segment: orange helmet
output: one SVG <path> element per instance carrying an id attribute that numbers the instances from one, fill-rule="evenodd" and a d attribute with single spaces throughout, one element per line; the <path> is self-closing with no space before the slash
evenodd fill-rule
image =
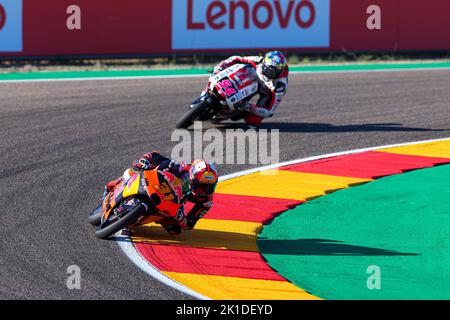
<path id="1" fill-rule="evenodd" d="M 217 171 L 213 165 L 204 160 L 200 159 L 194 161 L 191 165 L 189 172 L 190 180 L 190 185 L 193 195 L 200 199 L 206 199 L 213 194 L 217 185 L 218 179 L 218 175 Z"/>

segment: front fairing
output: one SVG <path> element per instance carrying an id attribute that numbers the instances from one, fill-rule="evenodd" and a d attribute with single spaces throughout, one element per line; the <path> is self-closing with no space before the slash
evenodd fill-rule
<path id="1" fill-rule="evenodd" d="M 209 89 L 212 91 L 217 93 L 231 110 L 235 110 L 235 105 L 254 96 L 258 91 L 259 85 L 256 70 L 251 66 L 243 64 L 236 64 L 210 77 Z"/>
<path id="2" fill-rule="evenodd" d="M 148 198 L 148 193 L 146 187 L 144 178 L 141 172 L 134 172 L 129 178 L 120 182 L 105 198 L 102 205 L 102 214 L 106 220 L 113 209 L 125 199 L 128 198 L 133 197 Z"/>
<path id="3" fill-rule="evenodd" d="M 148 202 L 162 215 L 170 217 L 176 217 L 178 211 L 184 200 L 185 188 L 183 181 L 179 178 L 167 171 L 153 170 L 147 170 L 133 173 L 128 179 L 119 183 L 105 198 L 102 205 L 102 213 L 103 219 L 107 219 L 115 207 L 121 203 L 125 199 L 135 197 L 142 199 Z"/>

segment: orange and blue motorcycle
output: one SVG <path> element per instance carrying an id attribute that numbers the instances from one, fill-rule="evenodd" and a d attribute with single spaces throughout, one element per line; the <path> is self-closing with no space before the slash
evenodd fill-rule
<path id="1" fill-rule="evenodd" d="M 88 220 L 92 225 L 96 226 L 95 236 L 104 239 L 125 228 L 132 228 L 136 226 L 153 222 L 162 223 L 173 223 L 178 215 L 182 213 L 183 207 L 182 203 L 183 195 L 182 180 L 168 172 L 155 169 L 137 172 L 133 172 L 128 178 L 122 178 L 121 182 L 105 196 L 101 204 L 89 214 Z"/>

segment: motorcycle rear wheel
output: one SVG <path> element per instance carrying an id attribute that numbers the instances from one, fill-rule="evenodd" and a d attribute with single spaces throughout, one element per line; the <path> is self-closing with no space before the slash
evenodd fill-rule
<path id="1" fill-rule="evenodd" d="M 104 226 L 100 225 L 95 232 L 96 236 L 101 239 L 104 239 L 108 237 L 126 227 L 137 222 L 138 219 L 147 212 L 147 207 L 143 203 L 139 203 L 137 206 L 125 214 L 124 216 L 120 217 L 115 221 L 111 223 Z"/>
<path id="2" fill-rule="evenodd" d="M 176 128 L 179 129 L 185 129 L 189 128 L 200 115 L 209 107 L 209 103 L 204 100 L 194 105 L 180 118 L 176 124 Z"/>

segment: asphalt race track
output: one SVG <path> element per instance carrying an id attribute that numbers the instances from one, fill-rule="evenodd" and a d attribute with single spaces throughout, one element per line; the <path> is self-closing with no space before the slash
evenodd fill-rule
<path id="1" fill-rule="evenodd" d="M 86 219 L 87 215 L 98 203 L 102 187 L 108 180 L 120 176 L 130 162 L 144 152 L 156 149 L 168 155 L 176 142 L 170 142 L 171 133 L 178 118 L 205 85 L 206 78 L 174 79 L 9 83 L 0 83 L 0 190 L 1 253 L 0 258 L 0 299 L 191 299 L 153 279 L 129 261 L 114 241 L 104 241 L 96 239 Z M 276 115 L 265 122 L 263 128 L 280 130 L 280 145 L 281 161 L 359 148 L 428 139 L 450 137 L 450 71 L 420 71 L 291 75 L 288 95 Z M 69 290 L 66 285 L 67 269 L 71 264 L 81 267 L 81 290 Z M 250 165 L 218 165 L 221 175 L 252 167 Z M 224 128 L 240 127 L 233 124 Z"/>

